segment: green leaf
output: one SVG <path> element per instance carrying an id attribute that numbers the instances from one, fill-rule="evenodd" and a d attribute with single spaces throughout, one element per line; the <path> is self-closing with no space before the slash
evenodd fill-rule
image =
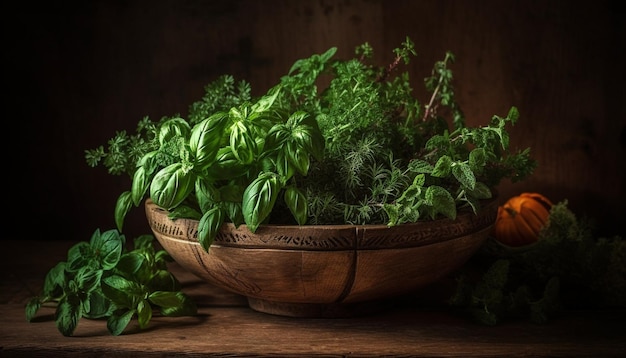
<path id="1" fill-rule="evenodd" d="M 118 198 L 115 208 L 115 220 L 117 228 L 121 233 L 122 231 L 125 217 L 130 210 L 133 206 L 132 195 L 131 191 L 124 191 Z"/>
<path id="2" fill-rule="evenodd" d="M 159 165 L 158 157 L 159 153 L 159 150 L 155 150 L 145 154 L 137 163 L 137 167 L 143 167 L 147 177 L 151 177 Z"/>
<path id="3" fill-rule="evenodd" d="M 205 212 L 209 210 L 216 205 L 221 201 L 220 191 L 213 185 L 213 183 L 207 181 L 200 177 L 197 177 L 195 184 L 195 192 L 201 212 Z"/>
<path id="4" fill-rule="evenodd" d="M 399 224 L 400 217 L 399 214 L 399 205 L 395 204 L 393 204 L 385 203 L 384 205 L 383 203 L 383 208 L 387 215 L 389 219 L 387 225 L 391 227 Z"/>
<path id="5" fill-rule="evenodd" d="M 122 272 L 133 275 L 137 273 L 143 264 L 145 259 L 145 256 L 136 251 L 132 251 L 123 254 L 117 264 L 116 269 Z"/>
<path id="6" fill-rule="evenodd" d="M 413 180 L 412 186 L 419 188 L 423 187 L 425 185 L 426 177 L 424 174 L 417 174 Z M 419 195 L 419 192 L 418 193 Z"/>
<path id="7" fill-rule="evenodd" d="M 290 164 L 292 164 L 298 172 L 302 175 L 307 175 L 309 169 L 310 161 L 308 154 L 304 150 L 299 147 L 293 142 L 287 142 L 287 145 L 283 148 L 285 148 L 285 154 Z"/>
<path id="8" fill-rule="evenodd" d="M 176 137 L 188 138 L 190 133 L 191 129 L 187 121 L 181 118 L 171 118 L 165 122 L 160 126 L 159 137 L 159 142 L 162 147 L 164 145 L 173 138 Z"/>
<path id="9" fill-rule="evenodd" d="M 168 218 L 175 220 L 179 218 L 187 218 L 195 220 L 199 220 L 201 218 L 202 214 L 196 209 L 181 203 L 175 208 L 169 210 Z"/>
<path id="10" fill-rule="evenodd" d="M 100 288 L 100 282 L 102 275 L 103 271 L 100 269 L 95 270 L 90 267 L 81 267 L 78 271 L 76 275 L 75 280 L 80 290 L 85 293 L 89 293 L 96 289 Z"/>
<path id="11" fill-rule="evenodd" d="M 179 291 L 181 288 L 180 282 L 176 279 L 174 275 L 165 269 L 163 269 L 155 272 L 152 276 L 148 284 L 151 291 Z"/>
<path id="12" fill-rule="evenodd" d="M 476 182 L 474 188 L 470 190 L 471 189 L 467 189 L 468 193 L 473 197 L 480 200 L 488 199 L 492 198 L 492 193 L 490 188 L 485 184 L 481 182 Z"/>
<path id="13" fill-rule="evenodd" d="M 128 308 L 136 308 L 138 303 L 144 298 L 145 290 L 141 285 L 118 275 L 112 275 L 102 279 L 102 290 L 106 297 L 118 306 Z"/>
<path id="14" fill-rule="evenodd" d="M 207 118 L 193 127 L 189 144 L 191 152 L 194 158 L 196 167 L 201 170 L 211 164 L 215 159 L 219 149 L 226 124 L 229 120 L 227 112 L 219 112 Z"/>
<path id="15" fill-rule="evenodd" d="M 324 53 L 319 55 L 319 58 L 321 63 L 325 63 L 336 53 L 337 49 L 336 47 L 331 47 Z"/>
<path id="16" fill-rule="evenodd" d="M 96 260 L 94 251 L 89 243 L 84 241 L 76 244 L 71 247 L 68 251 L 68 259 L 66 267 L 65 267 L 67 271 L 73 273 L 77 271 L 82 267 L 91 266 L 97 267 L 98 264 Z M 101 231 L 96 230 L 93 235 L 99 235 Z"/>
<path id="17" fill-rule="evenodd" d="M 251 111 L 254 114 L 262 113 L 268 111 L 272 106 L 278 96 L 280 92 L 280 88 L 276 88 L 278 89 L 274 91 L 270 91 L 270 93 L 263 96 L 252 106 Z"/>
<path id="18" fill-rule="evenodd" d="M 318 160 L 322 160 L 324 155 L 325 141 L 316 121 L 306 113 L 298 110 L 289 117 L 288 122 L 292 127 L 291 138 L 294 141 L 298 148 L 302 148 L 307 155 L 311 155 Z"/>
<path id="19" fill-rule="evenodd" d="M 107 329 L 112 335 L 117 336 L 121 334 L 130 322 L 136 311 L 134 308 L 129 310 L 123 310 L 117 311 L 107 319 Z"/>
<path id="20" fill-rule="evenodd" d="M 138 321 L 140 329 L 145 329 L 148 325 L 152 317 L 152 308 L 150 304 L 147 300 L 141 300 L 138 304 L 137 309 Z"/>
<path id="21" fill-rule="evenodd" d="M 183 298 L 179 292 L 167 291 L 155 291 L 150 294 L 148 298 L 150 302 L 162 308 L 169 308 L 181 306 L 183 302 Z"/>
<path id="22" fill-rule="evenodd" d="M 433 185 L 428 187 L 425 194 L 425 199 L 428 205 L 432 206 L 434 210 L 432 218 L 435 219 L 434 214 L 440 213 L 451 219 L 456 219 L 456 205 L 454 199 L 448 191 L 442 187 L 437 186 Z"/>
<path id="23" fill-rule="evenodd" d="M 68 295 L 58 303 L 55 313 L 55 322 L 58 330 L 65 336 L 72 336 L 82 315 L 82 306 L 79 298 L 75 295 Z"/>
<path id="24" fill-rule="evenodd" d="M 230 141 L 230 147 L 234 155 L 238 161 L 244 164 L 249 164 L 253 162 L 257 151 L 257 144 L 250 132 L 250 130 L 244 121 L 238 121 L 231 126 Z"/>
<path id="25" fill-rule="evenodd" d="M 179 291 L 180 292 L 155 292 L 149 297 L 150 301 L 159 306 L 161 314 L 168 317 L 188 316 L 197 315 L 197 307 L 194 301 L 189 296 L 184 293 Z"/>
<path id="26" fill-rule="evenodd" d="M 150 195 L 155 204 L 165 209 L 169 210 L 179 205 L 193 190 L 195 182 L 195 176 L 192 171 L 188 171 L 183 167 L 182 163 L 178 162 L 170 165 L 160 170 L 153 179 L 150 188 Z"/>
<path id="27" fill-rule="evenodd" d="M 134 174 L 131 186 L 131 196 L 132 202 L 136 208 L 140 204 L 146 193 L 149 187 L 150 179 L 151 179 L 147 173 L 144 167 L 138 167 Z"/>
<path id="28" fill-rule="evenodd" d="M 284 146 L 283 149 L 278 152 L 276 159 L 276 163 L 275 167 L 277 172 L 287 180 L 293 177 L 296 171 L 296 169 L 289 157 L 287 146 Z"/>
<path id="29" fill-rule="evenodd" d="M 446 132 L 446 135 L 434 135 L 426 142 L 425 147 L 426 149 L 431 151 L 434 150 L 441 150 L 445 151 L 450 145 L 450 139 Z"/>
<path id="30" fill-rule="evenodd" d="M 511 122 L 513 124 L 515 124 L 518 120 L 520 116 L 518 109 L 514 106 L 512 106 L 509 111 L 507 117 Z"/>
<path id="31" fill-rule="evenodd" d="M 198 224 L 198 240 L 203 248 L 208 252 L 210 246 L 214 240 L 220 228 L 224 221 L 224 217 L 223 212 L 219 207 L 214 207 L 204 214 L 200 220 Z"/>
<path id="32" fill-rule="evenodd" d="M 206 176 L 211 179 L 215 180 L 234 179 L 242 176 L 248 172 L 248 167 L 238 160 L 230 146 L 226 146 L 219 149 L 214 163 L 206 169 Z"/>
<path id="33" fill-rule="evenodd" d="M 408 170 L 415 173 L 423 173 L 428 174 L 432 172 L 433 170 L 433 166 L 429 163 L 423 160 L 419 159 L 415 159 L 410 162 L 408 166 Z"/>
<path id="34" fill-rule="evenodd" d="M 109 230 L 101 234 L 98 229 L 91 237 L 90 244 L 92 252 L 96 253 L 101 268 L 105 270 L 111 269 L 117 265 L 122 253 L 125 241 L 125 237 L 116 230 Z"/>
<path id="35" fill-rule="evenodd" d="M 87 299 L 89 303 L 89 311 L 83 313 L 83 317 L 91 319 L 96 319 L 106 317 L 110 315 L 114 311 L 115 307 L 109 299 L 99 290 L 94 290 L 88 295 Z"/>
<path id="36" fill-rule="evenodd" d="M 267 151 L 271 151 L 282 147 L 285 142 L 290 139 L 290 132 L 287 125 L 284 123 L 278 123 L 271 127 L 267 134 L 265 138 L 265 144 L 264 149 Z"/>
<path id="37" fill-rule="evenodd" d="M 234 202 L 226 201 L 222 203 L 222 204 L 228 218 L 233 224 L 237 226 L 237 227 L 245 222 L 242 211 L 242 204 L 239 202 Z"/>
<path id="38" fill-rule="evenodd" d="M 42 303 L 40 297 L 37 296 L 32 298 L 27 302 L 25 309 L 25 313 L 26 319 L 30 323 L 40 308 Z"/>
<path id="39" fill-rule="evenodd" d="M 443 178 L 448 176 L 450 174 L 452 166 L 452 159 L 447 155 L 442 155 L 444 156 L 440 157 L 435 165 L 434 169 L 432 171 L 431 175 L 435 177 L 439 177 Z"/>
<path id="40" fill-rule="evenodd" d="M 51 298 L 60 298 L 63 294 L 63 288 L 66 284 L 66 276 L 65 272 L 66 266 L 66 262 L 63 261 L 56 264 L 47 274 L 44 281 L 43 292 L 43 296 Z"/>
<path id="41" fill-rule="evenodd" d="M 245 190 L 243 196 L 242 209 L 245 222 L 251 231 L 255 232 L 258 227 L 267 217 L 271 212 L 276 200 L 281 187 L 278 177 L 273 173 L 261 173 Z"/>
<path id="42" fill-rule="evenodd" d="M 468 164 L 460 162 L 453 164 L 451 169 L 454 176 L 461 184 L 464 187 L 473 190 L 476 183 L 476 179 L 473 172 Z"/>
<path id="43" fill-rule="evenodd" d="M 285 189 L 284 199 L 289 209 L 299 225 L 303 225 L 306 224 L 307 218 L 307 208 L 308 208 L 306 195 L 300 190 L 296 187 L 290 186 Z"/>
<path id="44" fill-rule="evenodd" d="M 482 172 L 487 161 L 487 156 L 486 152 L 484 148 L 474 148 L 469 154 L 468 162 L 470 169 L 476 173 L 480 173 Z"/>

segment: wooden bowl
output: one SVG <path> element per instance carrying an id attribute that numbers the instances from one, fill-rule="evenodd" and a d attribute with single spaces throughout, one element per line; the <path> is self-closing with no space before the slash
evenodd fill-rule
<path id="1" fill-rule="evenodd" d="M 198 221 L 187 219 L 170 220 L 167 212 L 147 199 L 145 206 L 147 219 L 156 238 L 163 247 L 182 267 L 210 283 L 246 297 L 251 308 L 261 312 L 294 317 L 341 317 L 359 315 L 374 310 L 377 302 L 416 290 L 443 278 L 464 264 L 486 240 L 496 219 L 497 205 L 495 200 L 488 202 L 478 214 L 469 212 L 459 213 L 456 220 L 442 219 L 389 227 L 385 225 L 307 225 L 303 226 L 261 225 L 254 234 L 243 224 L 237 228 L 230 223 L 224 224 L 207 253 L 196 240 Z"/>

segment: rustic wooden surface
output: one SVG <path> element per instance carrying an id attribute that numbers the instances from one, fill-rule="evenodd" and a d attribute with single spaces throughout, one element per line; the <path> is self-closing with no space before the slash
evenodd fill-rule
<path id="1" fill-rule="evenodd" d="M 66 251 L 74 243 L 70 241 L 49 242 L 8 240 L 4 243 L 0 265 L 0 357 L 62 356 L 77 357 L 115 356 L 126 357 L 203 356 L 292 357 L 296 356 L 321 357 L 567 357 L 621 357 L 626 349 L 626 314 L 622 312 L 572 312 L 545 325 L 536 325 L 523 322 L 510 322 L 497 327 L 478 326 L 447 310 L 436 299 L 443 290 L 435 285 L 423 296 L 408 297 L 399 301 L 396 307 L 369 316 L 341 319 L 300 319 L 270 315 L 251 310 L 243 298 L 211 286 L 172 264 L 171 269 L 184 284 L 184 290 L 195 299 L 199 306 L 199 314 L 194 317 L 168 318 L 154 317 L 147 330 L 139 330 L 135 320 L 121 336 L 110 336 L 103 321 L 81 320 L 73 337 L 63 337 L 54 326 L 52 307 L 42 307 L 34 322 L 27 323 L 24 317 L 24 303 L 40 290 L 45 274 L 54 264 L 65 259 Z"/>

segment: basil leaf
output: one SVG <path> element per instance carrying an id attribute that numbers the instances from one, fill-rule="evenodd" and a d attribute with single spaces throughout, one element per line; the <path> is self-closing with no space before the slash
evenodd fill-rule
<path id="1" fill-rule="evenodd" d="M 285 192 L 284 197 L 285 202 L 299 225 L 304 225 L 307 220 L 307 199 L 304 193 L 297 188 L 292 186 L 286 188 Z"/>
<path id="2" fill-rule="evenodd" d="M 150 188 L 150 195 L 153 201 L 159 206 L 169 210 L 179 205 L 193 190 L 195 179 L 193 172 L 186 170 L 181 163 L 175 163 L 160 170 L 153 179 Z"/>
<path id="3" fill-rule="evenodd" d="M 116 266 L 119 261 L 122 254 L 124 242 L 125 241 L 124 236 L 119 234 L 117 230 L 109 230 L 101 234 L 94 233 L 90 241 L 91 249 L 96 255 L 102 269 L 109 270 Z"/>
<path id="4" fill-rule="evenodd" d="M 201 212 L 205 212 L 207 211 L 221 201 L 220 194 L 219 190 L 211 183 L 198 177 L 195 183 L 195 192 Z"/>
<path id="5" fill-rule="evenodd" d="M 238 121 L 231 127 L 230 140 L 230 146 L 235 157 L 243 164 L 250 164 L 254 159 L 257 148 L 257 144 L 250 132 L 250 131 L 243 121 Z"/>
<path id="6" fill-rule="evenodd" d="M 296 169 L 292 162 L 289 158 L 288 151 L 286 145 L 278 154 L 276 159 L 275 166 L 277 172 L 281 175 L 287 180 L 291 178 L 295 173 Z"/>
<path id="7" fill-rule="evenodd" d="M 307 114 L 303 112 L 296 112 L 289 118 L 288 123 L 293 120 L 299 124 L 294 126 L 290 136 L 297 144 L 301 148 L 305 150 L 307 154 L 313 155 L 316 159 L 321 160 L 323 159 L 325 144 L 324 138 L 316 122 Z"/>
<path id="8" fill-rule="evenodd" d="M 132 197 L 132 193 L 129 191 L 124 191 L 118 198 L 115 208 L 115 220 L 117 228 L 122 233 L 123 224 L 125 217 L 132 207 L 133 206 Z"/>
<path id="9" fill-rule="evenodd" d="M 272 173 L 261 173 L 245 190 L 243 196 L 242 209 L 245 222 L 251 231 L 255 232 L 258 227 L 267 217 L 270 213 L 274 205 L 281 187 L 280 182 L 276 174 Z"/>
<path id="10" fill-rule="evenodd" d="M 288 142 L 285 148 L 286 148 L 285 154 L 290 164 L 301 174 L 306 176 L 308 172 L 310 164 L 310 160 L 308 154 L 304 150 L 299 147 L 293 142 Z"/>
<path id="11" fill-rule="evenodd" d="M 191 137 L 189 142 L 190 150 L 194 158 L 196 167 L 197 167 L 201 170 L 209 165 L 214 161 L 220 145 L 225 126 L 229 118 L 227 113 L 221 112 L 211 116 L 194 126 L 191 133 Z"/>
<path id="12" fill-rule="evenodd" d="M 198 223 L 198 240 L 203 248 L 208 252 L 210 246 L 214 240 L 220 228 L 224 221 L 224 216 L 222 210 L 216 206 L 205 213 Z"/>
<path id="13" fill-rule="evenodd" d="M 269 91 L 269 93 L 260 98 L 253 106 L 252 104 L 251 113 L 256 114 L 268 111 L 271 107 L 275 101 L 277 97 L 280 92 L 280 88 L 276 87 L 273 91 Z"/>
<path id="14" fill-rule="evenodd" d="M 131 186 L 131 195 L 132 203 L 138 207 L 145 194 L 149 186 L 150 181 L 148 176 L 144 167 L 138 167 L 134 174 Z"/>
<path id="15" fill-rule="evenodd" d="M 116 312 L 107 319 L 107 328 L 111 334 L 115 336 L 120 335 L 130 322 L 136 311 L 133 309 L 129 310 Z"/>
<path id="16" fill-rule="evenodd" d="M 164 122 L 161 126 L 159 132 L 159 142 L 162 147 L 164 145 L 174 137 L 179 137 L 188 138 L 189 134 L 191 130 L 188 122 L 181 118 L 173 118 Z"/>
<path id="17" fill-rule="evenodd" d="M 242 176 L 248 172 L 248 167 L 240 162 L 235 155 L 234 151 L 232 150 L 230 146 L 226 146 L 219 149 L 216 156 L 216 160 L 205 170 L 205 173 L 208 178 L 216 180 L 231 179 Z"/>

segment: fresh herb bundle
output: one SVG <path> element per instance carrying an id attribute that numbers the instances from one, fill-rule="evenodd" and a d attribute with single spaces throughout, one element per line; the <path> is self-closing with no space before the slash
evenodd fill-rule
<path id="1" fill-rule="evenodd" d="M 164 250 L 156 250 L 152 243 L 154 239 L 152 235 L 144 235 L 134 239 L 134 250 L 125 250 L 125 237 L 116 230 L 110 230 L 102 233 L 96 229 L 90 240 L 77 243 L 68 250 L 67 261 L 60 262 L 47 273 L 42 293 L 38 296 L 34 297 L 27 303 L 25 311 L 27 320 L 31 322 L 43 304 L 53 303 L 56 307 L 55 320 L 58 330 L 65 336 L 72 336 L 81 318 L 94 319 L 106 319 L 109 332 L 113 335 L 120 335 L 130 322 L 133 317 L 137 316 L 140 329 L 146 329 L 156 309 L 161 315 L 170 317 L 195 315 L 197 311 L 195 303 L 181 290 L 180 283 L 167 269 L 167 263 L 173 260 Z"/>
<path id="2" fill-rule="evenodd" d="M 113 174 L 127 172 L 132 178 L 131 188 L 118 197 L 115 215 L 117 227 L 121 232 L 126 214 L 148 197 L 176 218 L 184 217 L 199 220 L 199 241 L 207 251 L 217 231 L 224 222 L 247 225 L 253 232 L 262 223 L 331 224 L 379 224 L 396 225 L 446 216 L 455 219 L 458 210 L 479 210 L 481 200 L 491 198 L 494 189 L 502 179 L 520 180 L 531 174 L 536 165 L 528 149 L 515 152 L 509 149 L 508 127 L 515 124 L 520 115 L 514 106 L 505 117 L 495 116 L 483 127 L 467 127 L 454 95 L 452 71 L 447 67 L 455 60 L 451 52 L 435 64 L 431 74 L 423 82 L 431 97 L 423 104 L 415 98 L 408 73 L 399 71 L 401 65 L 407 65 L 416 52 L 409 37 L 394 52 L 394 58 L 387 67 L 369 64 L 374 50 L 366 43 L 357 47 L 354 58 L 346 60 L 334 59 L 336 48 L 295 62 L 287 74 L 261 97 L 251 98 L 249 84 L 241 82 L 236 86 L 233 77 L 225 76 L 206 86 L 206 96 L 191 105 L 188 120 L 176 115 L 150 124 L 142 120 L 135 136 L 127 137 L 121 132 L 109 142 L 108 152 L 102 146 L 85 152 L 90 166 L 102 164 Z M 326 87 L 317 87 L 326 81 Z"/>

